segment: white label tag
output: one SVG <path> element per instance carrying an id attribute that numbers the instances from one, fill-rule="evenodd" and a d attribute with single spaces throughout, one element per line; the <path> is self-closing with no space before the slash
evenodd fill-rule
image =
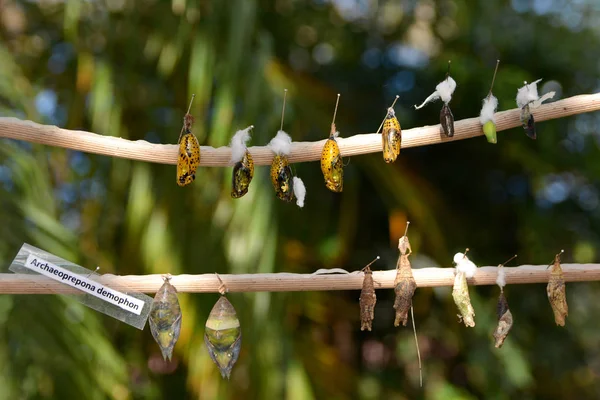
<path id="1" fill-rule="evenodd" d="M 124 310 L 135 314 L 140 315 L 145 303 L 143 301 L 110 288 L 100 284 L 94 281 L 44 260 L 32 254 L 29 254 L 25 263 L 24 267 L 82 291 L 114 305 Z"/>

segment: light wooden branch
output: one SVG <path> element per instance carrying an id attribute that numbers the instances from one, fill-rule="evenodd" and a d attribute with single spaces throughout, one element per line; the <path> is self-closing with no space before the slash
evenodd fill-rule
<path id="1" fill-rule="evenodd" d="M 354 273 L 304 274 L 284 273 L 219 275 L 230 292 L 266 292 L 311 291 L 360 290 L 363 282 L 363 272 L 352 272 Z M 34 274 L 8 274 L 0 274 L 0 294 L 25 294 L 82 293 L 75 289 L 40 275 Z M 157 274 L 138 276 L 119 276 L 106 274 L 96 279 L 101 283 L 117 288 L 125 288 L 146 293 L 155 293 L 163 283 L 162 276 Z M 181 292 L 208 293 L 217 293 L 220 283 L 215 274 L 203 274 L 199 275 L 174 275 L 170 282 Z M 546 283 L 550 275 L 547 265 L 537 266 L 524 265 L 517 267 L 505 267 L 506 284 Z M 413 273 L 418 287 L 452 286 L 454 282 L 454 268 L 414 268 Z M 600 264 L 562 264 L 566 282 L 600 281 Z M 497 267 L 480 267 L 474 278 L 468 280 L 470 285 L 495 285 L 497 274 Z M 374 282 L 377 289 L 393 288 L 396 270 L 373 271 Z"/>
<path id="2" fill-rule="evenodd" d="M 0 137 L 9 138 L 103 155 L 164 164 L 177 164 L 177 145 L 152 144 L 142 140 L 134 141 L 82 131 L 73 131 L 8 117 L 0 117 Z M 442 137 L 440 124 L 417 128 L 402 130 L 402 147 L 407 148 L 455 141 L 484 135 L 478 117 L 455 121 L 455 134 L 453 138 Z M 600 93 L 588 95 L 579 95 L 543 105 L 532 111 L 537 122 L 600 110 Z M 382 151 L 381 135 L 373 134 L 357 134 L 338 140 L 341 154 L 346 157 Z M 293 163 L 319 160 L 325 139 L 315 142 L 293 142 L 289 161 Z M 215 148 L 202 146 L 201 153 L 201 166 L 229 166 L 230 149 L 226 147 Z M 497 132 L 521 126 L 519 119 L 520 112 L 519 108 L 496 113 Z M 271 165 L 273 154 L 267 146 L 254 146 L 249 149 L 253 157 L 255 165 Z M 432 105 L 430 110 L 422 110 L 421 113 L 431 113 L 431 120 L 436 120 L 439 113 Z M 327 136 L 329 129 L 323 126 L 323 137 Z M 181 127 L 174 127 L 173 138 Z M 342 128 L 341 136 L 348 136 Z M 383 117 L 386 110 L 382 110 Z"/>

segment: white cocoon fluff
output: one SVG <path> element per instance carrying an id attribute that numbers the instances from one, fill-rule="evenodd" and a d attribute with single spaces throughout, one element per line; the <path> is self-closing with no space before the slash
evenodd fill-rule
<path id="1" fill-rule="evenodd" d="M 554 97 L 555 93 L 554 91 L 549 92 L 545 94 L 540 98 L 538 94 L 537 85 L 542 79 L 538 79 L 530 84 L 525 83 L 523 87 L 519 88 L 517 93 L 516 102 L 518 107 L 521 108 L 527 104 L 531 103 L 530 106 L 532 108 L 536 108 L 540 106 L 543 102 Z"/>
<path id="2" fill-rule="evenodd" d="M 471 278 L 476 274 L 477 266 L 471 261 L 469 259 L 465 254 L 459 252 L 455 254 L 454 259 L 454 263 L 456 263 L 456 267 L 459 272 L 464 272 L 467 278 Z"/>
<path id="3" fill-rule="evenodd" d="M 497 269 L 497 275 L 496 284 L 501 288 L 503 288 L 506 284 L 505 273 L 504 268 L 503 266 L 499 266 Z"/>
<path id="4" fill-rule="evenodd" d="M 304 202 L 306 194 L 306 190 L 305 186 L 303 182 L 300 178 L 296 177 L 293 177 L 293 190 L 297 201 L 296 202 L 297 206 L 302 208 L 304 206 Z"/>
<path id="5" fill-rule="evenodd" d="M 494 96 L 491 93 L 488 97 L 484 98 L 482 108 L 480 114 L 480 122 L 482 125 L 489 121 L 495 122 L 494 114 L 495 114 L 497 109 L 498 103 L 498 99 Z"/>
<path id="6" fill-rule="evenodd" d="M 540 106 L 543 102 L 554 97 L 555 93 L 555 91 L 551 91 L 543 95 L 537 100 L 532 103 L 532 108 L 536 108 Z"/>
<path id="7" fill-rule="evenodd" d="M 238 130 L 232 138 L 230 143 L 231 151 L 231 158 L 230 163 L 234 164 L 242 160 L 244 156 L 247 149 L 246 144 L 250 138 L 250 134 L 249 132 L 254 126 L 250 126 L 247 128 L 242 130 Z"/>
<path id="8" fill-rule="evenodd" d="M 434 92 L 428 97 L 425 100 L 420 106 L 415 106 L 415 109 L 419 109 L 428 103 L 437 100 L 439 97 L 446 104 L 450 102 L 453 93 L 457 85 L 455 80 L 449 76 L 448 78 L 441 82 L 436 86 L 436 91 Z"/>
<path id="9" fill-rule="evenodd" d="M 527 85 L 526 81 L 524 86 L 518 89 L 516 100 L 517 106 L 520 108 L 533 101 L 538 100 L 539 96 L 538 97 L 537 83 L 543 79 L 539 79 Z"/>
<path id="10" fill-rule="evenodd" d="M 269 142 L 268 146 L 275 154 L 282 155 L 289 155 L 291 151 L 291 145 L 292 141 L 290 136 L 286 132 L 279 130 L 274 138 Z"/>

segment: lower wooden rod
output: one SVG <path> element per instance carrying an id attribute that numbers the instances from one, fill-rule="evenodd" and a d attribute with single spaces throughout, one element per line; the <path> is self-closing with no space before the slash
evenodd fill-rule
<path id="1" fill-rule="evenodd" d="M 350 273 L 321 273 L 305 274 L 283 273 L 257 274 L 219 274 L 229 292 L 273 292 L 308 291 L 361 290 L 364 273 L 358 272 Z M 82 293 L 78 290 L 37 274 L 7 274 L 0 274 L 0 294 L 37 294 Z M 150 293 L 155 293 L 163 283 L 162 275 L 117 276 L 106 274 L 95 278 L 98 282 L 117 289 Z M 174 275 L 170 282 L 177 288 L 178 292 L 201 293 L 216 293 L 221 285 L 215 273 L 195 275 Z M 547 283 L 551 272 L 546 266 L 523 265 L 516 267 L 505 267 L 506 284 L 516 284 Z M 424 268 L 412 270 L 418 287 L 431 287 L 452 286 L 454 282 L 454 268 Z M 566 282 L 600 281 L 600 264 L 562 264 Z M 473 278 L 468 280 L 470 285 L 495 285 L 497 274 L 497 267 L 480 267 Z M 384 289 L 393 288 L 396 270 L 373 271 L 375 288 Z"/>

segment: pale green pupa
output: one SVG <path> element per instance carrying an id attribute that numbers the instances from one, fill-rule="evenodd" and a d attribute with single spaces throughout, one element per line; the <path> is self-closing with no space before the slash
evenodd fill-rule
<path id="1" fill-rule="evenodd" d="M 156 294 L 152 303 L 149 318 L 149 324 L 153 337 L 160 347 L 164 360 L 171 360 L 173 349 L 179 337 L 181 327 L 182 315 L 177 295 L 177 289 L 169 282 L 172 276 L 168 275 L 163 277 L 164 283 Z"/>
<path id="2" fill-rule="evenodd" d="M 219 368 L 223 378 L 230 378 L 231 371 L 238 358 L 241 347 L 241 327 L 234 308 L 225 296 L 221 296 L 211 311 L 207 320 L 205 327 L 205 343 L 211 358 Z"/>

